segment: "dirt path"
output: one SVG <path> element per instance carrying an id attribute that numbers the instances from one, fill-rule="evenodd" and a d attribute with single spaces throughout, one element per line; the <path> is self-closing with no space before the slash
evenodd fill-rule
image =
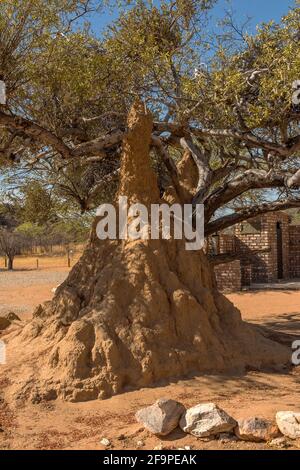
<path id="1" fill-rule="evenodd" d="M 58 401 L 44 404 L 30 405 L 14 411 L 2 409 L 0 420 L 4 433 L 0 433 L 0 448 L 23 449 L 104 449 L 99 440 L 104 437 L 110 440 L 112 448 L 121 449 L 135 449 L 142 440 L 144 449 L 152 449 L 161 443 L 165 449 L 176 449 L 180 447 L 189 446 L 194 449 L 265 449 L 268 445 L 241 442 L 223 443 L 218 440 L 204 442 L 177 430 L 162 440 L 145 431 L 135 422 L 134 413 L 140 408 L 150 404 L 160 397 L 167 397 L 179 400 L 187 406 L 192 406 L 200 402 L 215 401 L 236 419 L 256 415 L 272 419 L 278 410 L 287 409 L 300 410 L 300 393 L 299 372 L 292 375 L 286 375 L 251 373 L 243 377 L 230 377 L 214 376 L 191 379 L 151 389 L 144 389 L 116 396 L 104 401 L 92 401 L 84 403 L 62 403 Z"/>
<path id="2" fill-rule="evenodd" d="M 243 318 L 247 321 L 265 326 L 281 332 L 300 335 L 300 291 L 288 290 L 276 291 L 254 291 L 231 294 L 227 296 L 240 310 Z"/>
<path id="3" fill-rule="evenodd" d="M 33 310 L 40 303 L 51 299 L 53 295 L 52 289 L 61 283 L 66 277 L 69 270 L 64 267 L 59 268 L 38 270 L 9 271 L 0 270 L 0 315 L 13 311 L 22 319 L 30 318 Z"/>
<path id="4" fill-rule="evenodd" d="M 152 449 L 161 443 L 167 449 L 189 446 L 194 449 L 265 449 L 267 445 L 240 442 L 234 443 L 223 443 L 218 440 L 206 442 L 184 434 L 177 430 L 162 441 L 141 429 L 134 419 L 135 410 L 154 402 L 159 397 L 170 397 L 178 400 L 188 407 L 200 402 L 215 401 L 236 418 L 258 415 L 271 419 L 278 410 L 300 410 L 300 368 L 295 368 L 292 374 L 257 373 L 253 372 L 241 377 L 207 376 L 194 378 L 154 388 L 125 393 L 103 401 L 92 401 L 85 403 L 63 403 L 59 401 L 30 405 L 23 408 L 11 409 L 0 400 L 0 428 L 5 432 L 0 432 L 0 449 L 102 449 L 100 442 L 102 437 L 109 438 L 114 449 L 136 449 L 138 441 L 142 441 L 144 449 Z M 28 318 L 37 304 L 52 297 L 51 289 L 63 281 L 69 270 L 65 267 L 35 271 L 22 271 L 10 273 L 0 272 L 0 312 L 13 310 L 24 318 Z M 270 291 L 232 294 L 227 297 L 240 309 L 245 320 L 272 327 L 279 331 L 300 333 L 300 291 Z M 9 378 L 4 378 L 0 386 L 3 390 Z"/>
<path id="5" fill-rule="evenodd" d="M 50 300 L 53 295 L 52 289 L 56 287 L 65 279 L 68 273 L 69 269 L 63 266 L 53 268 L 49 267 L 38 270 L 25 269 L 9 272 L 0 269 L 0 313 L 6 313 L 12 310 L 24 319 L 30 317 L 33 309 L 40 303 L 46 300 Z M 275 291 L 255 291 L 230 294 L 227 297 L 241 310 L 243 318 L 247 321 L 260 324 L 271 327 L 278 328 L 283 331 L 298 331 L 300 335 L 300 291 L 277 290 Z"/>

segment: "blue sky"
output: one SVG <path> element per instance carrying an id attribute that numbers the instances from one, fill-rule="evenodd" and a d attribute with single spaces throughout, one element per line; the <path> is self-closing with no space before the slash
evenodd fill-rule
<path id="1" fill-rule="evenodd" d="M 239 22 L 243 22 L 249 15 L 252 19 L 251 24 L 252 31 L 258 23 L 265 22 L 272 20 L 278 21 L 284 15 L 288 12 L 290 6 L 292 6 L 296 3 L 292 0 L 233 0 L 229 3 L 225 0 L 219 0 L 218 4 L 215 6 L 213 14 L 215 18 L 220 18 L 231 3 L 233 9 L 236 13 L 236 17 Z"/>
<path id="2" fill-rule="evenodd" d="M 217 4 L 211 12 L 211 26 L 215 29 L 219 20 L 223 17 L 226 10 L 232 8 L 235 13 L 235 18 L 239 24 L 243 23 L 247 18 L 248 16 L 251 17 L 251 21 L 247 27 L 249 33 L 254 32 L 257 24 L 273 20 L 277 21 L 288 12 L 290 6 L 295 4 L 295 0 L 232 0 L 229 2 L 226 0 L 219 0 Z M 117 10 L 110 13 L 112 14 L 96 15 L 90 18 L 92 25 L 93 31 L 99 34 L 104 27 L 117 17 Z"/>

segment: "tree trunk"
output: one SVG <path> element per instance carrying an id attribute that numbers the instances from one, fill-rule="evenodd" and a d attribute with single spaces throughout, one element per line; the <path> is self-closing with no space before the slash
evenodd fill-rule
<path id="1" fill-rule="evenodd" d="M 57 290 L 53 300 L 38 307 L 34 313 L 34 318 L 9 343 L 10 350 L 20 352 L 11 364 L 16 385 L 12 385 L 10 393 L 19 398 L 35 401 L 60 397 L 74 402 L 106 397 L 128 390 L 199 373 L 220 373 L 226 371 L 241 371 L 247 368 L 281 367 L 289 361 L 289 349 L 263 337 L 253 328 L 242 321 L 239 311 L 222 295 L 217 291 L 209 263 L 202 251 L 186 251 L 184 240 L 99 240 L 95 234 L 96 220 L 90 241 L 82 257 L 71 271 L 67 279 Z M 119 195 L 127 195 L 129 204 L 138 202 L 148 205 L 161 202 L 155 176 L 150 167 L 149 150 L 153 120 L 141 104 L 136 104 L 130 112 L 128 123 L 129 131 L 124 141 Z M 165 202 L 174 202 L 176 195 L 171 189 L 164 197 Z"/>
<path id="2" fill-rule="evenodd" d="M 14 257 L 8 257 L 8 270 L 13 270 L 13 265 Z"/>

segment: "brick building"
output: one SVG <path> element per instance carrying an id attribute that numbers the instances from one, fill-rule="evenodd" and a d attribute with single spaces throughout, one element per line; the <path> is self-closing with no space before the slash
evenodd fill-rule
<path id="1" fill-rule="evenodd" d="M 238 259 L 228 263 L 221 264 L 215 267 L 215 273 L 219 289 L 226 292 L 240 290 L 244 286 L 249 286 L 249 284 L 274 282 L 281 280 L 300 277 L 300 225 L 296 225 L 290 214 L 285 212 L 272 212 L 241 223 L 233 227 L 231 233 L 220 233 L 210 239 L 210 248 L 216 254 L 228 254 L 237 255 Z"/>

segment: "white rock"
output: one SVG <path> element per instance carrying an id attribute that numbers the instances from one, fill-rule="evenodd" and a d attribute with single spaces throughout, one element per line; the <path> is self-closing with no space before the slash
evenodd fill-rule
<path id="1" fill-rule="evenodd" d="M 238 439 L 236 435 L 229 433 L 220 433 L 219 438 L 220 442 L 225 444 L 226 443 L 234 442 L 238 441 Z"/>
<path id="2" fill-rule="evenodd" d="M 106 438 L 102 438 L 100 442 L 100 444 L 101 444 L 106 447 L 109 446 L 110 446 L 110 441 Z"/>
<path id="3" fill-rule="evenodd" d="M 276 413 L 276 422 L 281 433 L 289 438 L 294 439 L 300 438 L 300 413 L 289 411 L 281 411 Z"/>
<path id="4" fill-rule="evenodd" d="M 209 437 L 224 432 L 229 432 L 237 425 L 236 421 L 214 403 L 203 403 L 195 406 L 187 410 L 182 417 L 179 424 L 182 430 L 197 437 Z"/>
<path id="5" fill-rule="evenodd" d="M 163 448 L 162 444 L 160 444 L 156 446 L 152 449 L 155 450 L 163 450 Z"/>
<path id="6" fill-rule="evenodd" d="M 286 448 L 291 447 L 291 445 L 289 441 L 288 441 L 286 437 L 280 437 L 273 439 L 267 444 L 272 447 L 282 448 Z"/>
<path id="7" fill-rule="evenodd" d="M 154 434 L 164 436 L 168 434 L 172 431 L 178 426 L 179 420 L 185 410 L 184 406 L 178 402 L 170 399 L 158 399 L 154 404 L 150 406 L 137 411 L 136 415 L 135 415 L 138 422 L 143 424 L 145 428 Z"/>
<path id="8" fill-rule="evenodd" d="M 280 436 L 279 430 L 276 424 L 270 421 L 263 418 L 255 417 L 252 417 L 244 419 L 238 421 L 238 425 L 235 429 L 235 433 L 238 438 L 242 440 L 256 442 L 270 441 L 269 440 Z"/>
<path id="9" fill-rule="evenodd" d="M 139 447 L 139 448 L 144 446 L 144 442 L 142 441 L 137 441 L 137 447 Z"/>

